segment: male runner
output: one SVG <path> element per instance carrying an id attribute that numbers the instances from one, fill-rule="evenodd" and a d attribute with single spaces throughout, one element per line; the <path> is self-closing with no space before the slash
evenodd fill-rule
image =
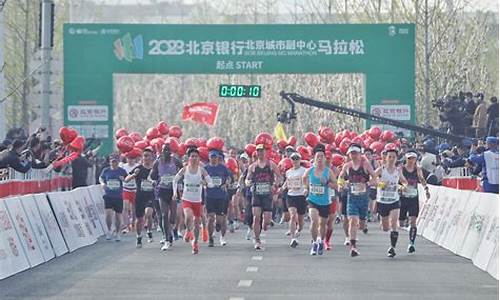
<path id="1" fill-rule="evenodd" d="M 123 222 L 124 228 L 122 232 L 124 234 L 132 230 L 133 224 L 135 224 L 136 217 L 135 216 L 135 210 L 136 188 L 136 184 L 134 180 L 127 182 L 123 182 L 123 191 L 122 195 L 124 203 L 124 207 Z M 128 174 L 136 167 L 138 166 L 137 159 L 127 156 L 126 159 L 126 163 L 120 163 L 120 167 L 124 169 Z M 130 211 L 130 216 L 128 215 Z"/>

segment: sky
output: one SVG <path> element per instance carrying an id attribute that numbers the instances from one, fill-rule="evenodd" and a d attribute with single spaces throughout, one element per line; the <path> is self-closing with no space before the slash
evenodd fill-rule
<path id="1" fill-rule="evenodd" d="M 470 10 L 474 10 L 478 9 L 483 10 L 490 10 L 495 12 L 499 12 L 499 0 L 467 0 L 470 2 L 471 6 Z M 91 0 L 98 3 L 114 4 L 118 3 L 125 4 L 135 4 L 139 3 L 144 4 L 148 4 L 152 2 L 167 2 L 173 0 Z M 294 1 L 302 2 L 308 0 L 279 0 L 280 7 L 280 11 L 285 12 L 289 11 L 285 8 L 293 5 Z M 198 0 L 185 0 L 182 2 L 187 3 L 195 3 L 200 1 Z M 206 0 L 209 2 L 213 2 L 215 3 L 219 0 Z M 429 0 L 430 3 L 434 0 Z M 232 0 L 237 1 L 239 0 Z"/>

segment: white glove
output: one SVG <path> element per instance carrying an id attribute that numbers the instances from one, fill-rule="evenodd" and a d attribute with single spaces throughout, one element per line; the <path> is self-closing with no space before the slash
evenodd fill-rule
<path id="1" fill-rule="evenodd" d="M 48 174 L 49 173 L 54 169 L 53 164 L 51 164 L 44 169 L 43 170 L 44 172 Z"/>

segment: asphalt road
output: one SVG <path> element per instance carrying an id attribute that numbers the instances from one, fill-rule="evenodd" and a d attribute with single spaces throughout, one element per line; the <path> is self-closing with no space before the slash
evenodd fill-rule
<path id="1" fill-rule="evenodd" d="M 307 234 L 302 235 L 298 249 L 289 248 L 284 228 L 272 228 L 264 239 L 266 248 L 260 252 L 253 250 L 251 241 L 245 241 L 243 228 L 228 236 L 228 245 L 224 247 L 207 248 L 202 242 L 199 255 L 192 255 L 189 244 L 178 241 L 171 250 L 162 253 L 159 248 L 159 234 L 155 234 L 155 242 L 136 250 L 134 235 L 125 235 L 121 242 L 99 240 L 97 244 L 83 248 L 30 270 L 0 281 L 0 299 L 93 299 L 309 299 L 468 299 L 498 299 L 499 282 L 485 272 L 477 268 L 468 260 L 455 255 L 419 237 L 417 241 L 417 253 L 410 255 L 406 253 L 407 232 L 401 232 L 396 257 L 392 259 L 385 257 L 390 238 L 372 223 L 368 235 L 361 234 L 359 244 L 361 255 L 355 258 L 349 257 L 346 247 L 342 245 L 344 238 L 337 224 L 333 240 L 333 250 L 322 256 L 310 257 Z"/>

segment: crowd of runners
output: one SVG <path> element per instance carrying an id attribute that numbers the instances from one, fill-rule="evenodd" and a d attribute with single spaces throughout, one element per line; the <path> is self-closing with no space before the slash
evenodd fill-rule
<path id="1" fill-rule="evenodd" d="M 381 230 L 389 233 L 387 257 L 395 257 L 400 227 L 408 227 L 407 253 L 415 253 L 416 221 L 419 213 L 418 184 L 422 185 L 429 197 L 428 189 L 421 170 L 417 163 L 418 153 L 410 148 L 403 152 L 393 143 L 388 144 L 379 153 L 361 144 L 352 143 L 342 152 L 333 153 L 322 144 L 318 142 L 307 157 L 290 144 L 280 152 L 280 160 L 278 164 L 269 159 L 268 145 L 261 143 L 250 151 L 222 148 L 209 150 L 207 158 L 197 147 L 189 147 L 182 156 L 172 149 L 171 143 L 167 142 L 160 148 L 147 147 L 139 153 L 132 151 L 124 155 L 114 154 L 109 157 L 110 166 L 102 171 L 100 181 L 103 186 L 108 231 L 105 239 L 120 241 L 123 234 L 136 233 L 136 248 L 142 248 L 144 231 L 148 243 L 154 243 L 154 236 L 161 232 L 160 249 L 164 251 L 171 249 L 175 243 L 187 242 L 191 244 L 193 254 L 199 253 L 201 241 L 209 247 L 216 247 L 216 236 L 221 247 L 225 247 L 227 233 L 246 228 L 246 234 L 241 237 L 253 241 L 255 250 L 263 250 L 262 237 L 275 222 L 288 223 L 289 247 L 296 248 L 300 242 L 310 247 L 310 255 L 321 255 L 330 250 L 334 224 L 341 226 L 351 258 L 360 255 L 358 248 L 358 232 L 368 233 L 367 222 L 380 222 Z M 310 220 L 309 234 L 304 232 L 305 220 Z M 238 164 L 228 167 L 229 160 Z"/>

